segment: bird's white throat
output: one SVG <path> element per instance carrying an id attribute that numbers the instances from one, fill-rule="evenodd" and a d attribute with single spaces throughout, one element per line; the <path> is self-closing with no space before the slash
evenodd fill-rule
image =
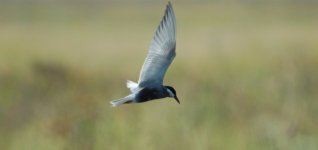
<path id="1" fill-rule="evenodd" d="M 174 97 L 175 96 L 173 92 L 171 90 L 167 88 L 168 89 L 166 89 L 169 94 L 169 97 Z"/>

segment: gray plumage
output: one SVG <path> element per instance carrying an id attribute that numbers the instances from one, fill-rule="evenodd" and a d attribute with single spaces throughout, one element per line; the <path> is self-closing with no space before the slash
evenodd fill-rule
<path id="1" fill-rule="evenodd" d="M 175 48 L 176 50 L 176 22 L 175 17 L 171 3 L 169 2 L 166 9 L 165 14 L 159 26 L 156 31 L 152 41 L 146 58 L 141 70 L 138 83 L 141 87 L 145 84 L 149 83 L 153 83 L 162 84 L 164 76 L 169 66 L 173 60 L 176 55 Z"/>
<path id="2" fill-rule="evenodd" d="M 161 98 L 168 97 L 172 97 L 176 99 L 178 103 L 179 103 L 175 90 L 169 86 L 163 86 L 163 80 L 166 72 L 173 60 L 176 55 L 175 48 L 176 50 L 176 21 L 173 9 L 171 3 L 169 2 L 166 8 L 164 16 L 161 21 L 151 42 L 148 52 L 147 56 L 140 72 L 138 84 L 132 81 L 127 80 L 127 86 L 132 93 L 124 98 L 117 100 L 111 101 L 112 106 L 116 106 L 127 103 L 138 103 Z"/>

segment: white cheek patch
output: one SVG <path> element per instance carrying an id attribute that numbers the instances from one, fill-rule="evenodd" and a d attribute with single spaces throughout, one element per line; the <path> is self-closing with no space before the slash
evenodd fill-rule
<path id="1" fill-rule="evenodd" d="M 171 90 L 169 89 L 167 89 L 167 93 L 168 92 L 170 97 L 174 97 L 175 96 Z"/>

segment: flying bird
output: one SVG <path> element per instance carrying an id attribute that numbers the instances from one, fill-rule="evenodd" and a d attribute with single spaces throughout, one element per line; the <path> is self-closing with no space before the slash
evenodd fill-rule
<path id="1" fill-rule="evenodd" d="M 163 85 L 164 76 L 168 68 L 176 55 L 176 21 L 172 5 L 169 1 L 166 7 L 165 13 L 159 25 L 151 42 L 149 50 L 139 75 L 139 79 L 138 83 L 132 82 L 134 81 L 127 80 L 127 88 L 129 88 L 132 93 L 127 96 L 120 99 L 111 101 L 112 106 L 115 107 L 123 104 L 136 103 L 140 103 L 163 98 L 169 97 L 173 98 L 180 104 L 179 100 L 173 87 Z"/>

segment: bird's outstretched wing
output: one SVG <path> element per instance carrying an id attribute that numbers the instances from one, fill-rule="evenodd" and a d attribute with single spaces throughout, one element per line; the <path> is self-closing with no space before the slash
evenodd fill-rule
<path id="1" fill-rule="evenodd" d="M 146 58 L 141 70 L 138 83 L 141 88 L 145 85 L 157 83 L 162 84 L 164 76 L 169 66 L 173 60 L 176 54 L 175 52 L 176 46 L 176 24 L 175 17 L 171 3 L 169 2 L 166 8 L 164 17 L 162 19 L 156 31 L 152 41 Z"/>

